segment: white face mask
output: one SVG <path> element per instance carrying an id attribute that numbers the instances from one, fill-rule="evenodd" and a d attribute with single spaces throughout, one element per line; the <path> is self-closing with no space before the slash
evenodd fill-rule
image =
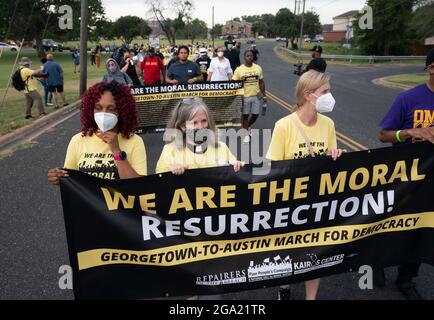
<path id="1" fill-rule="evenodd" d="M 225 52 L 220 52 L 222 51 L 218 52 L 217 53 L 218 58 L 219 57 L 223 57 L 224 53 Z"/>
<path id="2" fill-rule="evenodd" d="M 98 127 L 102 132 L 106 132 L 114 128 L 116 125 L 118 121 L 118 117 L 112 113 L 103 112 L 99 112 L 94 114 L 94 119 Z"/>
<path id="3" fill-rule="evenodd" d="M 319 97 L 315 95 L 318 98 L 315 105 L 317 111 L 321 113 L 325 113 L 330 112 L 334 109 L 335 103 L 336 102 L 332 94 L 330 92 L 328 93 L 323 95 Z"/>

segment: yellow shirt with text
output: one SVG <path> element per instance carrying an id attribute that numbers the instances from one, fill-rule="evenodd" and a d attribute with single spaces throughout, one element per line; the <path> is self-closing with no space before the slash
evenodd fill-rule
<path id="1" fill-rule="evenodd" d="M 68 146 L 64 166 L 64 168 L 78 170 L 99 178 L 108 179 L 120 179 L 114 159 L 114 156 L 107 143 L 106 143 L 94 134 L 91 136 L 83 136 L 78 132 L 71 140 Z M 140 175 L 147 175 L 147 163 L 145 146 L 142 138 L 134 134 L 128 139 L 124 138 L 121 134 L 118 134 L 119 148 L 127 154 L 127 160 L 133 169 Z"/>
<path id="2" fill-rule="evenodd" d="M 307 126 L 302 123 L 296 113 L 294 113 L 279 120 L 275 125 L 270 146 L 267 153 L 267 158 L 274 161 L 283 160 L 287 160 L 304 158 L 309 156 L 309 150 L 303 137 L 297 127 L 289 117 L 293 116 L 303 129 L 311 143 L 315 156 L 326 155 L 328 154 L 330 149 L 337 148 L 336 133 L 334 123 L 330 118 L 318 113 L 316 125 L 311 126 Z"/>
<path id="3" fill-rule="evenodd" d="M 246 67 L 244 64 L 238 67 L 235 71 L 232 80 L 244 80 L 244 97 L 250 97 L 255 96 L 260 92 L 259 84 L 259 80 L 263 80 L 263 73 L 262 68 L 258 65 L 253 63 L 251 67 Z"/>
<path id="4" fill-rule="evenodd" d="M 37 90 L 37 84 L 36 80 L 33 75 L 34 75 L 35 72 L 32 70 L 26 67 L 25 67 L 21 69 L 20 74 L 22 79 L 25 83 L 25 89 L 21 91 L 23 92 L 26 93 Z"/>
<path id="5" fill-rule="evenodd" d="M 171 172 L 171 166 L 175 164 L 183 165 L 187 165 L 188 169 L 205 168 L 221 166 L 232 164 L 237 160 L 226 145 L 220 141 L 218 149 L 213 146 L 208 146 L 206 152 L 202 153 L 195 153 L 186 147 L 179 149 L 173 142 L 165 145 L 157 164 L 156 169 L 156 173 Z"/>

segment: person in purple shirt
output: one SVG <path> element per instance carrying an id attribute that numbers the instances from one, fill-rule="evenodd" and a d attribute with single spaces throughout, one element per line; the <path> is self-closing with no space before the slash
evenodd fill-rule
<path id="1" fill-rule="evenodd" d="M 416 140 L 429 141 L 434 144 L 434 53 L 434 49 L 431 49 L 426 58 L 426 68 L 429 72 L 430 78 L 428 82 L 408 90 L 400 94 L 395 100 L 390 109 L 383 119 L 380 125 L 381 129 L 379 135 L 380 141 L 393 143 L 410 142 Z"/>
<path id="2" fill-rule="evenodd" d="M 395 145 L 402 143 L 409 143 L 417 141 L 428 141 L 434 144 L 434 49 L 431 49 L 427 55 L 425 68 L 429 73 L 429 81 L 426 83 L 408 90 L 400 94 L 395 100 L 390 109 L 383 119 L 380 125 L 381 129 L 379 135 L 380 141 L 393 143 Z M 396 284 L 398 288 L 408 300 L 423 300 L 423 298 L 417 290 L 415 283 L 411 280 L 417 276 L 420 267 L 420 263 L 410 263 L 399 266 Z M 383 268 L 373 267 L 373 277 L 374 283 L 378 286 L 385 286 L 385 276 Z"/>

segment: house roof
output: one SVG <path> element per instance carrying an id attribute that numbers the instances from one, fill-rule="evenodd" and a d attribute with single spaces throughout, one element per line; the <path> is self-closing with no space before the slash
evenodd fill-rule
<path id="1" fill-rule="evenodd" d="M 351 18 L 355 17 L 360 12 L 357 10 L 353 10 L 342 14 L 335 17 L 332 18 L 334 19 Z"/>

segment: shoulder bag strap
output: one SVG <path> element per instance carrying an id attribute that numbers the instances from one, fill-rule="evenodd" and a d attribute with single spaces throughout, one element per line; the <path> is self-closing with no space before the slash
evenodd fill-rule
<path id="1" fill-rule="evenodd" d="M 294 114 L 291 114 L 289 117 L 291 120 L 295 125 L 299 131 L 306 143 L 308 147 L 309 153 L 312 157 L 315 157 L 315 154 L 311 145 L 311 143 L 305 132 L 297 120 L 296 118 L 295 120 Z"/>

